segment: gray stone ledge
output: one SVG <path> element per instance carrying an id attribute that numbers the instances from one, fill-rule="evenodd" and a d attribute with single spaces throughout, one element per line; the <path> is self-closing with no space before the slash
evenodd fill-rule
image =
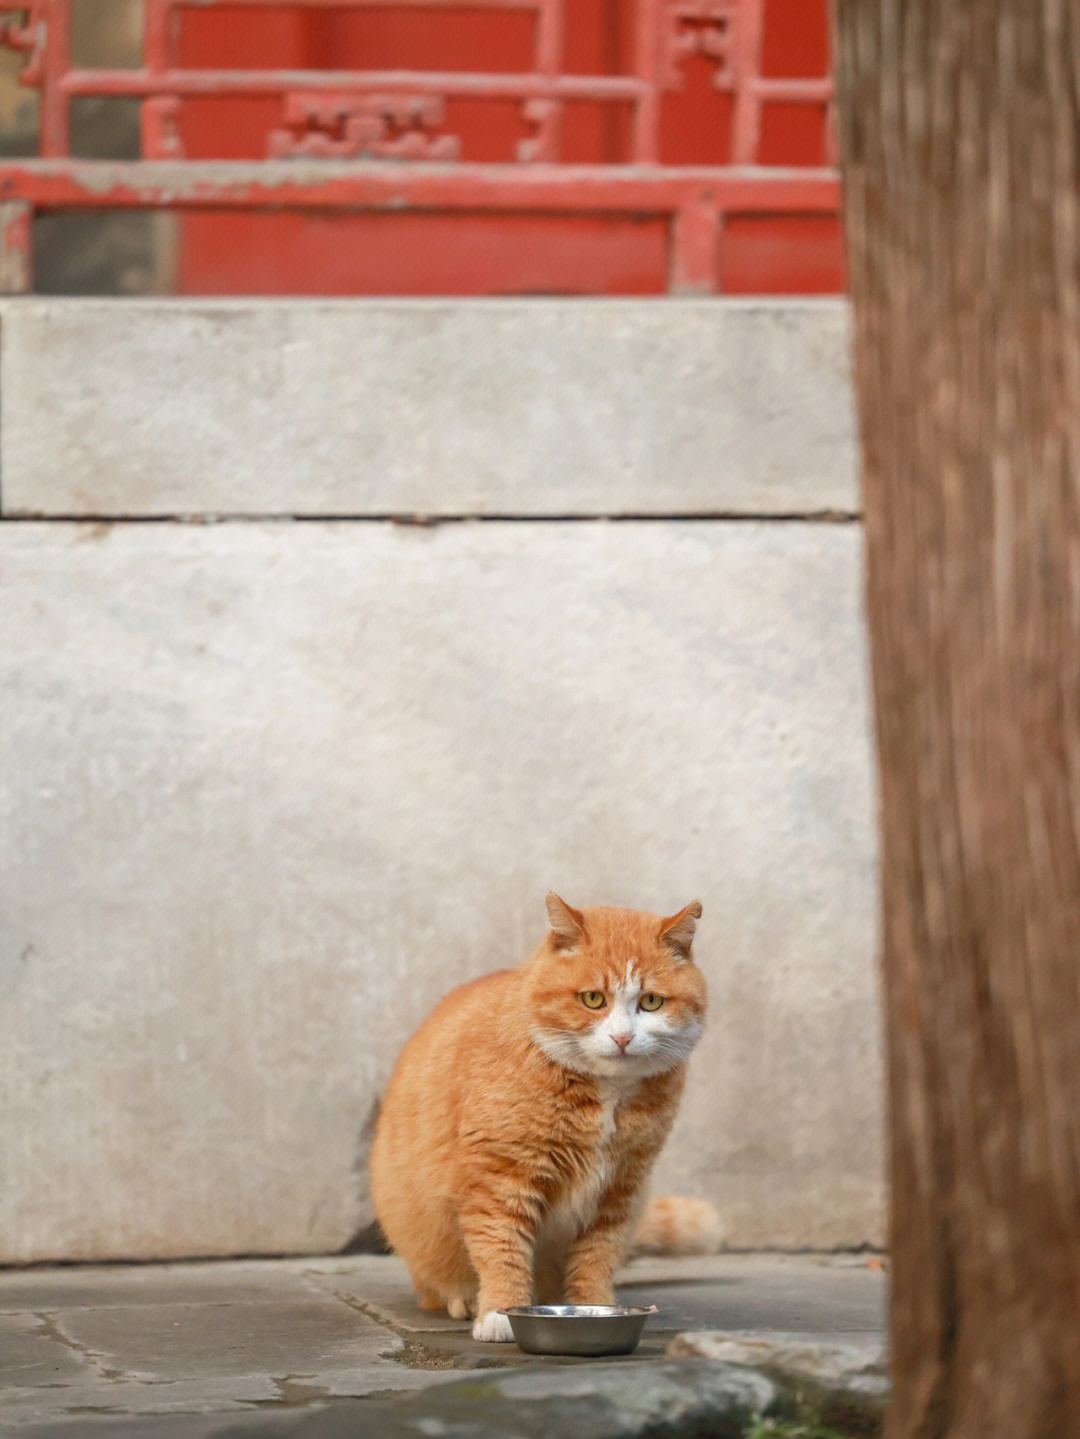
<path id="1" fill-rule="evenodd" d="M 115 517 L 190 515 L 813 515 L 856 511 L 854 428 L 848 369 L 848 315 L 844 300 L 312 300 L 116 301 L 23 298 L 0 302 L 0 497 L 5 515 Z"/>
<path id="2" fill-rule="evenodd" d="M 889 1374 L 887 1342 L 879 1335 L 772 1333 L 745 1334 L 721 1331 L 680 1333 L 670 1343 L 666 1352 L 671 1359 L 703 1359 L 719 1364 L 748 1366 L 772 1378 L 802 1400 L 809 1401 L 825 1423 L 843 1427 L 843 1432 L 873 1433 L 883 1423 L 891 1389 Z"/>
<path id="3" fill-rule="evenodd" d="M 683 1361 L 648 1361 L 621 1363 L 606 1362 L 569 1367 L 559 1366 L 494 1373 L 436 1386 L 426 1392 L 389 1401 L 337 1408 L 303 1417 L 295 1426 L 295 1439 L 361 1439 L 375 1434 L 392 1439 L 544 1439 L 645 1439 L 648 1435 L 707 1434 L 713 1439 L 743 1439 L 754 1420 L 775 1411 L 780 1392 L 766 1376 L 744 1367 L 724 1364 L 704 1365 Z"/>

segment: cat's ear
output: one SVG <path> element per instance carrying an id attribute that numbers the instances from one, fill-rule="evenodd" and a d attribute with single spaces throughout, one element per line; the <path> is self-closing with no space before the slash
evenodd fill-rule
<path id="1" fill-rule="evenodd" d="M 677 958 L 689 959 L 697 921 L 702 916 L 702 905 L 695 901 L 677 913 L 662 920 L 659 929 L 659 937 Z"/>
<path id="2" fill-rule="evenodd" d="M 585 937 L 585 922 L 581 912 L 568 905 L 555 892 L 549 892 L 546 898 L 546 905 L 554 946 L 558 950 L 564 950 L 576 947 Z"/>

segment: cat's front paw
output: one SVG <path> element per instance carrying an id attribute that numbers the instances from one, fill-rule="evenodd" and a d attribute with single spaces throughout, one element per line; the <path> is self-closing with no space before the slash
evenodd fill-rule
<path id="1" fill-rule="evenodd" d="M 477 1318 L 473 1326 L 472 1334 L 475 1341 L 504 1343 L 513 1341 L 513 1335 L 508 1318 L 503 1314 L 495 1310 L 490 1310 Z"/>

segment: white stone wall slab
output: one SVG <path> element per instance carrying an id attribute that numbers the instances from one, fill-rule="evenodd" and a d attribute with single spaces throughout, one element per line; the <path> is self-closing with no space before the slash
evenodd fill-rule
<path id="1" fill-rule="evenodd" d="M 774 523 L 461 523 L 436 527 L 280 522 L 189 526 L 19 523 L 0 526 L 2 905 L 0 912 L 0 1258 L 17 1261 L 336 1249 L 368 1218 L 363 1133 L 401 1042 L 437 998 L 461 979 L 522 959 L 543 935 L 543 893 L 667 910 L 701 898 L 700 957 L 709 977 L 712 1020 L 659 1184 L 713 1197 L 735 1244 L 841 1245 L 882 1239 L 881 1065 L 875 991 L 876 878 L 857 526 Z"/>
<path id="2" fill-rule="evenodd" d="M 496 300 L 219 301 L 74 301 L 23 298 L 1 304 L 0 491 L 5 514 L 106 517 L 203 514 L 339 516 L 370 515 L 816 514 L 857 509 L 846 302 L 839 300 Z"/>

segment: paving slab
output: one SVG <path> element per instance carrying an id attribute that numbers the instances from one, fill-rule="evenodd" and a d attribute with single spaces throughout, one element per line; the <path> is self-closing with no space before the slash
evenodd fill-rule
<path id="1" fill-rule="evenodd" d="M 618 1288 L 621 1300 L 636 1305 L 657 1304 L 660 1313 L 649 1323 L 650 1332 L 721 1329 L 736 1331 L 778 1328 L 799 1332 L 833 1331 L 859 1333 L 881 1333 L 885 1323 L 885 1277 L 876 1258 L 756 1254 L 724 1254 L 671 1259 L 640 1258 L 624 1268 Z M 469 1323 L 418 1308 L 404 1264 L 393 1256 L 360 1256 L 314 1264 L 307 1271 L 313 1280 L 346 1301 L 361 1302 L 383 1321 L 403 1331 L 422 1336 L 450 1335 L 469 1331 Z"/>
<path id="2" fill-rule="evenodd" d="M 226 1260 L 175 1263 L 32 1266 L 0 1270 L 0 1314 L 25 1312 L 29 1309 L 94 1309 L 127 1308 L 168 1304 L 179 1306 L 280 1304 L 289 1294 L 311 1294 L 306 1278 L 310 1260 L 281 1259 L 272 1261 Z"/>
<path id="3" fill-rule="evenodd" d="M 686 1274 L 687 1261 L 667 1261 L 663 1267 L 647 1260 L 628 1267 L 619 1290 L 627 1304 L 658 1304 L 660 1328 L 681 1330 L 720 1328 L 736 1332 L 778 1327 L 808 1334 L 828 1330 L 858 1333 L 881 1333 L 885 1323 L 885 1281 L 880 1270 L 784 1255 L 711 1256 L 697 1261 L 691 1278 Z"/>
<path id="4" fill-rule="evenodd" d="M 152 1420 L 155 1416 L 243 1414 L 252 1409 L 291 1408 L 346 1397 L 429 1385 L 432 1375 L 407 1366 L 408 1348 L 396 1332 L 307 1279 L 303 1263 L 253 1261 L 242 1263 L 12 1270 L 0 1276 L 0 1380 L 4 1428 L 22 1428 L 52 1421 L 85 1423 L 104 1418 Z"/>
<path id="5" fill-rule="evenodd" d="M 293 1431 L 298 1439 L 433 1439 L 632 1439 L 644 1439 L 644 1435 L 708 1435 L 710 1439 L 743 1439 L 757 1419 L 776 1412 L 781 1393 L 765 1375 L 740 1365 L 706 1365 L 674 1361 L 648 1361 L 627 1369 L 593 1361 L 570 1373 L 550 1368 L 512 1372 L 449 1384 L 391 1403 L 351 1406 L 303 1417 Z"/>
<path id="6" fill-rule="evenodd" d="M 470 1368 L 490 1371 L 492 1383 L 518 1371 L 535 1376 L 534 1391 L 566 1394 L 582 1381 L 573 1374 L 588 1368 L 601 1391 L 654 1382 L 632 1376 L 664 1362 L 678 1330 L 709 1331 L 706 1344 L 741 1342 L 743 1350 L 724 1350 L 725 1363 L 764 1351 L 804 1352 L 806 1345 L 830 1345 L 838 1353 L 882 1341 L 886 1276 L 859 1257 L 729 1254 L 676 1260 L 641 1259 L 627 1266 L 619 1292 L 630 1301 L 656 1303 L 660 1309 L 636 1354 L 604 1362 L 527 1356 L 512 1345 L 477 1345 L 467 1325 L 418 1310 L 404 1263 L 386 1256 L 337 1256 L 298 1260 L 23 1270 L 0 1272 L 0 1381 L 3 1433 L 25 1439 L 90 1432 L 98 1439 L 145 1434 L 155 1439 L 202 1439 L 224 1425 L 257 1425 L 265 1434 L 302 1412 L 344 1409 L 362 1400 L 384 1418 L 391 1398 L 458 1381 Z M 701 1351 L 692 1347 L 672 1351 L 677 1359 Z M 426 1415 L 425 1401 L 411 1414 Z"/>
<path id="7" fill-rule="evenodd" d="M 50 1315 L 37 1313 L 0 1313 L 0 1352 L 3 1356 L 4 1388 L 27 1388 L 51 1387 L 79 1383 L 85 1376 L 88 1359 L 56 1332 L 55 1321 Z"/>
<path id="8" fill-rule="evenodd" d="M 124 1308 L 61 1310 L 57 1319 L 74 1346 L 123 1366 L 124 1373 L 148 1383 L 175 1383 L 194 1378 L 217 1379 L 250 1374 L 255 1369 L 278 1375 L 347 1370 L 399 1347 L 381 1326 L 337 1300 L 312 1296 L 292 1296 L 276 1304 L 161 1304 L 140 1306 L 135 1314 Z"/>

